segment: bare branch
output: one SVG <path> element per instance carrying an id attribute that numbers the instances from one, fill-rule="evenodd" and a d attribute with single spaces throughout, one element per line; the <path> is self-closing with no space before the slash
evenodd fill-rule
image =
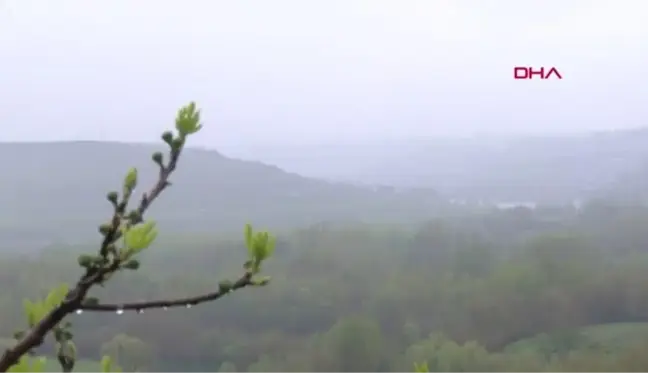
<path id="1" fill-rule="evenodd" d="M 140 312 L 146 309 L 163 309 L 175 307 L 189 307 L 203 303 L 214 301 L 236 290 L 243 288 L 252 284 L 251 280 L 252 274 L 249 272 L 228 287 L 220 287 L 218 291 L 197 296 L 170 300 L 162 300 L 141 302 L 118 304 L 91 304 L 79 306 L 78 310 L 96 312 L 115 312 L 132 310 Z"/>
<path id="2" fill-rule="evenodd" d="M 146 211 L 156 198 L 161 194 L 164 189 L 170 185 L 169 178 L 171 174 L 175 171 L 182 149 L 181 147 L 176 150 L 172 150 L 171 154 L 171 158 L 167 166 L 161 165 L 158 181 L 148 193 L 143 194 L 137 209 L 139 219 L 133 222 L 135 224 L 141 222 Z"/>

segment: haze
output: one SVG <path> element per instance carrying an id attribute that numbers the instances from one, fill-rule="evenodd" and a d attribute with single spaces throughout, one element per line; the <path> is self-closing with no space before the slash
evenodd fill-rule
<path id="1" fill-rule="evenodd" d="M 145 142 L 156 138 L 178 106 L 195 99 L 204 109 L 207 128 L 195 143 L 233 153 L 263 145 L 378 142 L 386 139 L 501 134 L 567 133 L 628 128 L 645 125 L 648 69 L 648 24 L 644 23 L 648 4 L 636 1 L 496 1 L 444 0 L 208 1 L 67 1 L 5 0 L 0 6 L 0 55 L 2 59 L 0 120 L 3 124 L 0 141 L 40 141 L 86 139 Z M 563 80 L 523 81 L 512 79 L 513 65 L 554 66 L 563 74 Z"/>

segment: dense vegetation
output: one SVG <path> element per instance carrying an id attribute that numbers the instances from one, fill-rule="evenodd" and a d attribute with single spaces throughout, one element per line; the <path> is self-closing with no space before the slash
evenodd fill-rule
<path id="1" fill-rule="evenodd" d="M 265 269 L 274 278 L 270 287 L 238 293 L 213 304 L 178 310 L 73 315 L 80 356 L 91 361 L 106 353 L 116 358 L 125 369 L 221 371 L 411 371 L 414 362 L 427 362 L 431 371 L 646 371 L 648 362 L 644 352 L 648 344 L 648 263 L 648 209 L 639 206 L 621 207 L 593 201 L 580 210 L 571 207 L 482 211 L 431 220 L 424 224 L 408 226 L 360 225 L 334 229 L 323 224 L 278 233 L 276 253 Z M 144 266 L 137 272 L 121 274 L 93 294 L 103 301 L 131 301 L 204 292 L 214 287 L 215 278 L 234 276 L 245 258 L 244 243 L 237 235 L 172 235 L 161 232 L 155 250 L 146 253 Z M 5 289 L 0 298 L 2 334 L 9 335 L 24 320 L 21 297 L 42 295 L 54 283 L 73 280 L 78 274 L 69 258 L 85 250 L 87 245 L 48 248 L 38 256 L 24 257 L 6 253 L 0 264 L 0 277 Z M 45 346 L 42 353 L 52 353 L 51 346 Z"/>

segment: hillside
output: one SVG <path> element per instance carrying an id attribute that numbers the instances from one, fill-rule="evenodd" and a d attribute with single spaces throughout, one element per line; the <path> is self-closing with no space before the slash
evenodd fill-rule
<path id="1" fill-rule="evenodd" d="M 276 167 L 259 163 L 228 158 L 215 151 L 187 149 L 181 161 L 182 165 L 174 176 L 174 184 L 151 210 L 152 215 L 169 230 L 204 231 L 239 229 L 247 221 L 272 228 L 300 226 L 326 221 L 344 222 L 370 220 L 378 223 L 382 219 L 402 221 L 427 216 L 438 199 L 429 191 L 397 192 L 388 188 L 372 189 L 322 181 L 285 172 Z M 97 142 L 62 142 L 58 143 L 0 143 L 0 171 L 4 177 L 0 188 L 0 236 L 7 242 L 66 240 L 83 239 L 78 232 L 87 232 L 94 237 L 96 225 L 109 214 L 109 204 L 104 198 L 109 189 L 118 189 L 128 167 L 135 166 L 141 170 L 141 186 L 150 186 L 157 170 L 150 158 L 156 146 Z"/>

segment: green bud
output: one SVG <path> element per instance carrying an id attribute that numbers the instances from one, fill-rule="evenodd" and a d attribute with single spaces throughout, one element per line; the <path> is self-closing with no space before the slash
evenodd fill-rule
<path id="1" fill-rule="evenodd" d="M 124 194 L 126 194 L 132 192 L 135 188 L 137 184 L 138 178 L 138 173 L 136 168 L 130 168 L 124 179 L 123 185 L 124 189 Z"/>
<path id="2" fill-rule="evenodd" d="M 112 191 L 107 194 L 107 198 L 113 205 L 117 205 L 119 196 L 118 192 L 114 191 Z"/>
<path id="3" fill-rule="evenodd" d="M 184 140 L 180 138 L 176 138 L 172 140 L 171 147 L 175 150 L 179 150 L 184 144 Z"/>
<path id="4" fill-rule="evenodd" d="M 231 281 L 225 280 L 220 282 L 219 283 L 219 291 L 225 293 L 225 292 L 229 292 L 233 287 L 233 285 Z"/>
<path id="5" fill-rule="evenodd" d="M 128 215 L 128 219 L 132 222 L 138 222 L 141 216 L 139 212 L 140 211 L 135 210 L 131 210 Z"/>
<path id="6" fill-rule="evenodd" d="M 253 286 L 264 286 L 268 285 L 270 281 L 270 277 L 266 276 L 266 277 L 252 279 L 251 282 Z"/>
<path id="7" fill-rule="evenodd" d="M 112 228 L 112 224 L 106 223 L 105 224 L 101 224 L 99 227 L 99 232 L 104 236 L 108 235 L 111 232 Z"/>
<path id="8" fill-rule="evenodd" d="M 78 257 L 78 262 L 81 267 L 89 268 L 94 262 L 94 257 L 90 255 L 84 254 L 83 254 Z"/>
<path id="9" fill-rule="evenodd" d="M 96 305 L 100 303 L 99 302 L 98 298 L 94 297 L 86 297 L 83 302 L 83 305 L 88 306 Z"/>
<path id="10" fill-rule="evenodd" d="M 157 164 L 161 166 L 162 166 L 163 160 L 163 154 L 160 152 L 154 152 L 152 156 L 152 160 Z"/>
<path id="11" fill-rule="evenodd" d="M 135 259 L 132 259 L 122 265 L 123 268 L 131 270 L 137 270 L 140 266 L 140 265 L 139 261 Z"/>
<path id="12" fill-rule="evenodd" d="M 63 330 L 62 333 L 62 339 L 67 340 L 65 341 L 70 341 L 73 337 L 73 333 L 71 331 L 67 330 Z"/>
<path id="13" fill-rule="evenodd" d="M 65 341 L 57 343 L 56 348 L 56 353 L 60 364 L 64 371 L 72 371 L 75 365 L 77 354 L 77 350 L 75 344 L 70 340 L 71 336 L 70 339 L 66 339 Z"/>
<path id="14" fill-rule="evenodd" d="M 164 142 L 171 146 L 172 145 L 173 137 L 173 133 L 170 131 L 165 131 L 162 135 L 161 137 Z"/>

